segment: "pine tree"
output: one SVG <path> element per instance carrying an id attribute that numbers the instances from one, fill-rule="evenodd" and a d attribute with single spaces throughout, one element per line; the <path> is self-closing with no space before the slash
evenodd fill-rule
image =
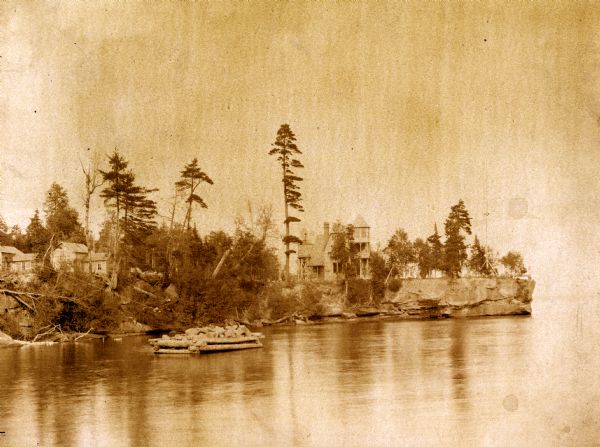
<path id="1" fill-rule="evenodd" d="M 282 179 L 284 196 L 285 234 L 283 241 L 285 248 L 286 263 L 285 264 L 285 277 L 289 280 L 290 270 L 290 255 L 296 251 L 290 248 L 290 244 L 295 243 L 302 243 L 301 239 L 290 234 L 290 223 L 295 222 L 300 222 L 299 218 L 289 215 L 289 209 L 290 207 L 299 212 L 303 212 L 304 210 L 301 204 L 301 197 L 300 188 L 297 183 L 304 180 L 295 174 L 293 169 L 299 169 L 304 167 L 295 156 L 302 154 L 295 143 L 296 139 L 294 134 L 288 124 L 282 124 L 277 133 L 276 139 L 271 150 L 269 151 L 269 155 L 275 155 L 282 168 Z"/>
<path id="2" fill-rule="evenodd" d="M 46 228 L 45 228 L 39 215 L 39 211 L 36 209 L 34 214 L 30 220 L 30 223 L 26 230 L 25 240 L 28 251 L 39 254 L 45 252 L 50 236 Z"/>
<path id="3" fill-rule="evenodd" d="M 456 205 L 452 206 L 448 217 L 445 222 L 445 227 L 446 241 L 444 249 L 445 253 L 445 267 L 444 269 L 449 276 L 454 277 L 460 276 L 461 269 L 468 257 L 467 250 L 467 246 L 465 243 L 465 234 L 471 235 L 471 221 L 467 210 L 462 199 Z"/>
<path id="4" fill-rule="evenodd" d="M 155 226 L 154 218 L 157 212 L 156 203 L 147 196 L 156 190 L 135 185 L 135 176 L 131 170 L 127 170 L 128 162 L 115 150 L 108 160 L 110 168 L 108 171 L 98 171 L 102 174 L 103 180 L 108 184 L 101 192 L 100 196 L 104 199 L 105 205 L 113 210 L 114 225 L 113 260 L 116 272 L 120 269 L 121 255 L 121 247 L 126 246 L 128 250 L 127 254 L 131 257 L 134 251 L 141 251 L 146 238 Z"/>
<path id="5" fill-rule="evenodd" d="M 487 253 L 485 247 L 482 246 L 477 236 L 475 236 L 474 241 L 471 247 L 471 255 L 468 261 L 468 266 L 470 270 L 477 274 L 485 276 L 489 276 L 493 273 L 492 270 L 491 260 L 488 259 Z"/>
<path id="6" fill-rule="evenodd" d="M 11 243 L 8 226 L 2 216 L 0 216 L 0 245 L 10 245 Z"/>
<path id="7" fill-rule="evenodd" d="M 68 240 L 76 242 L 85 242 L 84 231 L 79 221 L 79 217 L 77 211 L 71 207 L 66 190 L 62 186 L 57 183 L 53 183 L 47 193 L 44 205 L 44 211 L 46 219 L 46 227 L 50 234 L 54 236 L 57 241 L 62 240 Z"/>
<path id="8" fill-rule="evenodd" d="M 437 225 L 438 224 L 434 224 L 434 233 L 427 238 L 427 242 L 430 247 L 431 266 L 431 270 L 443 271 L 444 267 L 444 249 L 443 245 L 441 241 L 441 237 L 438 232 Z"/>
<path id="9" fill-rule="evenodd" d="M 108 160 L 110 169 L 106 171 L 99 170 L 103 178 L 103 181 L 109 184 L 101 191 L 100 195 L 104 200 L 105 206 L 113 209 L 113 224 L 114 228 L 112 246 L 112 252 L 114 268 L 115 273 L 120 267 L 120 235 L 121 237 L 120 225 L 121 213 L 123 205 L 123 198 L 129 179 L 133 175 L 126 171 L 128 163 L 119 153 L 116 149 Z"/>
<path id="10" fill-rule="evenodd" d="M 198 204 L 201 208 L 207 208 L 207 204 L 205 202 L 200 196 L 196 194 L 196 189 L 203 183 L 213 185 L 213 180 L 199 167 L 197 158 L 194 158 L 191 163 L 187 164 L 181 172 L 181 180 L 176 182 L 176 186 L 177 190 L 186 194 L 187 209 L 183 224 L 183 227 L 189 230 L 191 225 L 192 207 L 194 203 Z"/>

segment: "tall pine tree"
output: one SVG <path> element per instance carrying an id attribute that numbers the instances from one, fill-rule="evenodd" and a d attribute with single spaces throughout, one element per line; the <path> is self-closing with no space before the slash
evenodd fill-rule
<path id="1" fill-rule="evenodd" d="M 434 224 L 434 233 L 427 238 L 427 242 L 430 247 L 431 266 L 430 266 L 432 271 L 440 271 L 444 270 L 444 249 L 442 241 L 437 228 L 437 224 Z"/>
<path id="2" fill-rule="evenodd" d="M 456 277 L 460 276 L 461 269 L 468 257 L 467 250 L 467 246 L 465 242 L 465 235 L 471 235 L 471 220 L 468 212 L 462 199 L 457 204 L 451 207 L 451 210 L 445 222 L 445 228 L 446 240 L 444 249 L 445 253 L 445 270 L 448 275 L 452 277 Z"/>
<path id="3" fill-rule="evenodd" d="M 181 180 L 176 182 L 176 187 L 179 192 L 184 192 L 187 196 L 186 198 L 187 208 L 183 224 L 183 227 L 189 230 L 191 226 L 192 206 L 195 202 L 197 204 L 202 208 L 207 208 L 207 204 L 205 202 L 196 192 L 197 189 L 202 183 L 213 184 L 213 180 L 199 167 L 197 158 L 194 158 L 191 163 L 187 164 L 181 172 Z"/>
<path id="4" fill-rule="evenodd" d="M 298 244 L 302 242 L 300 238 L 290 234 L 290 223 L 295 222 L 300 222 L 300 219 L 289 214 L 289 207 L 299 212 L 303 212 L 304 210 L 301 204 L 301 195 L 298 184 L 303 179 L 295 174 L 294 169 L 299 169 L 304 167 L 300 161 L 295 157 L 303 153 L 297 148 L 295 135 L 288 124 L 282 124 L 277 133 L 276 139 L 268 155 L 275 155 L 282 168 L 282 177 L 284 201 L 284 215 L 285 235 L 283 239 L 286 259 L 284 273 L 287 281 L 290 276 L 290 255 L 296 251 L 290 248 L 290 244 L 294 243 Z"/>
<path id="5" fill-rule="evenodd" d="M 103 180 L 107 185 L 101 192 L 100 196 L 104 199 L 105 205 L 113 210 L 114 240 L 112 246 L 113 260 L 115 271 L 119 271 L 121 264 L 121 254 L 124 244 L 128 249 L 127 254 L 131 255 L 134 247 L 139 248 L 143 245 L 145 238 L 155 226 L 154 218 L 157 212 L 155 202 L 148 198 L 148 194 L 157 190 L 139 186 L 135 184 L 135 176 L 132 171 L 127 169 L 128 163 L 116 149 L 108 159 L 109 165 L 109 170 L 105 171 L 100 170 Z"/>

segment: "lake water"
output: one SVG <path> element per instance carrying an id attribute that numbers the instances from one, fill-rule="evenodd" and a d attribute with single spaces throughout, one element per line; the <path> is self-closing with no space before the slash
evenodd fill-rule
<path id="1" fill-rule="evenodd" d="M 144 337 L 43 346 L 0 349 L 0 446 L 228 446 L 503 445 L 600 445 L 600 299 L 583 299 L 535 300 L 532 317 L 516 317 L 429 321 L 362 321 L 340 324 L 273 328 L 267 331 L 264 349 L 195 356 L 154 356 Z"/>

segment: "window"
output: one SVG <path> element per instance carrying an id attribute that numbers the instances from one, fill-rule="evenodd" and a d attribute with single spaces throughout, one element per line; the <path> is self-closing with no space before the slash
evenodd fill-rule
<path id="1" fill-rule="evenodd" d="M 97 266 L 97 270 L 100 270 L 98 271 L 102 270 L 102 267 L 100 263 L 98 263 Z"/>
<path id="2" fill-rule="evenodd" d="M 333 262 L 333 273 L 337 273 L 336 274 L 341 272 L 341 270 L 340 266 L 338 262 Z"/>

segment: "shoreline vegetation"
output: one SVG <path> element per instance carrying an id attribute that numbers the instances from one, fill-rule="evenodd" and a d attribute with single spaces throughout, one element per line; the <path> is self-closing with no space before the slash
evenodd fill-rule
<path id="1" fill-rule="evenodd" d="M 388 298 L 414 278 L 451 284 L 470 276 L 489 279 L 522 277 L 526 272 L 522 256 L 513 250 L 501 257 L 472 234 L 470 216 L 462 199 L 452 207 L 444 223 L 444 240 L 434 222 L 431 236 L 410 240 L 406 231 L 398 227 L 382 251 L 372 250 L 370 244 L 355 244 L 353 226 L 336 222 L 329 257 L 335 265 L 335 281 L 299 280 L 291 273 L 290 260 L 304 241 L 292 234 L 291 226 L 302 221 L 295 215 L 304 212 L 298 171 L 303 168 L 295 136 L 288 124 L 283 124 L 268 154 L 276 157 L 278 174 L 274 181 L 282 181 L 284 202 L 283 238 L 270 205 L 255 207 L 249 202 L 247 215 L 238 215 L 232 235 L 218 229 L 201 236 L 196 227 L 195 213 L 209 206 L 201 196 L 204 187 L 218 188 L 219 178 L 212 179 L 201 167 L 197 158 L 184 165 L 178 178 L 173 178 L 173 190 L 168 205 L 169 212 L 160 225 L 157 221 L 159 204 L 153 199 L 158 189 L 139 185 L 130 164 L 116 148 L 103 162 L 99 154 L 91 155 L 87 167 L 82 163 L 83 224 L 77 210 L 71 206 L 67 191 L 57 183 L 52 184 L 45 197 L 42 214 L 36 209 L 24 233 L 18 226 L 9 227 L 0 215 L 0 331 L 22 341 L 71 340 L 86 334 L 139 333 L 150 331 L 181 331 L 191 327 L 232 321 L 251 326 L 288 323 L 299 324 L 336 318 L 349 319 L 365 316 L 419 317 Z M 96 237 L 91 230 L 93 200 L 102 198 L 106 217 Z M 283 242 L 285 262 L 282 269 L 276 246 Z M 422 315 L 435 316 L 435 312 L 426 311 Z M 456 293 L 469 294 L 468 287 Z M 445 308 L 443 302 L 430 307 Z M 361 263 L 366 254 L 369 263 Z"/>
<path id="2" fill-rule="evenodd" d="M 14 291 L 2 290 L 3 305 L 12 306 L 0 321 L 0 345 L 40 343 L 78 341 L 92 338 L 175 332 L 185 332 L 188 328 L 201 325 L 212 326 L 223 324 L 243 325 L 254 328 L 275 325 L 298 325 L 380 319 L 430 319 L 477 316 L 530 315 L 533 290 L 535 285 L 534 280 L 504 277 L 492 278 L 473 278 L 456 278 L 404 279 L 398 289 L 388 287 L 380 300 L 372 300 L 369 281 L 361 280 L 350 281 L 350 302 L 345 293 L 345 282 L 302 282 L 289 287 L 280 282 L 269 283 L 255 301 L 241 313 L 236 309 L 225 318 L 206 319 L 200 312 L 197 319 L 191 320 L 189 312 L 190 303 L 175 295 L 173 290 L 168 294 L 160 289 L 139 281 L 122 293 L 107 291 L 101 304 L 92 297 L 83 298 L 56 297 L 51 300 L 38 293 L 23 292 L 20 300 Z M 58 323 L 40 326 L 49 319 Z M 2 333 L 10 337 L 2 339 Z"/>

